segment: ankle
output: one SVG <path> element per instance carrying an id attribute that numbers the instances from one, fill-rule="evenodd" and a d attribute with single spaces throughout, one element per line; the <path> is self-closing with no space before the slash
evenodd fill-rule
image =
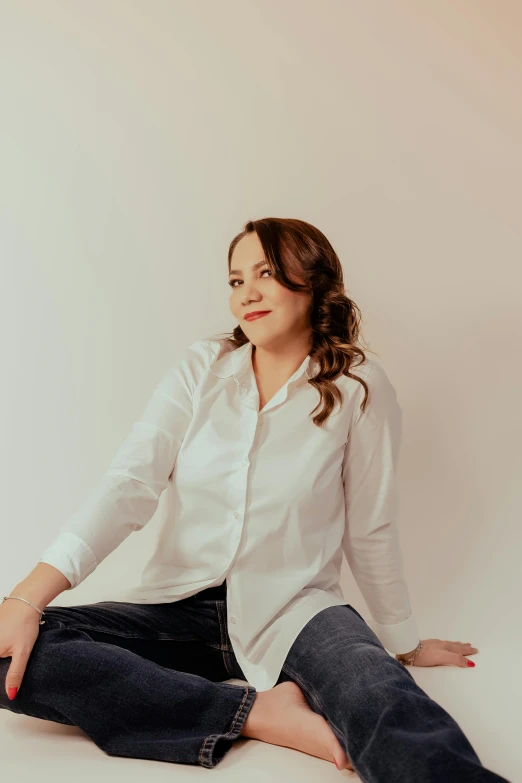
<path id="1" fill-rule="evenodd" d="M 260 739 L 263 731 L 263 727 L 266 723 L 267 709 L 267 703 L 270 699 L 270 691 L 256 693 L 254 701 L 241 730 L 240 734 L 244 736 L 256 739 Z"/>

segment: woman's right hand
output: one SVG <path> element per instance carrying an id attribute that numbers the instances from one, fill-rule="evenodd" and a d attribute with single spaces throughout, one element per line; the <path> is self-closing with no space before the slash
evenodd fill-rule
<path id="1" fill-rule="evenodd" d="M 0 606 L 0 658 L 12 657 L 11 663 L 6 676 L 5 689 L 9 699 L 13 699 L 21 685 L 28 661 L 36 640 L 39 634 L 40 619 L 35 609 L 31 606 L 21 601 L 12 599 L 4 601 Z"/>

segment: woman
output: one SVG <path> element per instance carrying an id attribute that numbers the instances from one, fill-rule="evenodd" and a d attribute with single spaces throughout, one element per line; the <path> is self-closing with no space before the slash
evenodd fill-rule
<path id="1" fill-rule="evenodd" d="M 359 309 L 344 293 L 342 267 L 330 243 L 318 229 L 300 220 L 271 218 L 250 222 L 231 244 L 228 257 L 231 311 L 239 323 L 227 341 L 211 338 L 194 342 L 164 376 L 100 484 L 43 555 L 35 569 L 0 606 L 0 652 L 8 699 L 2 698 L 2 708 L 80 727 L 105 753 L 214 767 L 240 735 L 290 747 L 356 770 L 363 781 L 502 781 L 501 777 L 485 769 L 455 720 L 419 688 L 403 664 L 473 666 L 466 657 L 478 651 L 468 643 L 419 639 L 404 580 L 397 530 L 397 494 L 395 482 L 402 414 L 393 387 L 379 363 L 359 348 Z M 165 490 L 157 546 L 129 600 L 65 607 L 48 605 L 61 591 L 75 587 L 133 531 L 141 529 L 153 515 Z M 344 598 L 338 583 L 343 549 L 375 622 L 376 633 Z M 248 686 L 222 682 L 233 677 L 247 680 Z M 45 620 L 40 634 L 38 618 L 45 605 Z"/>

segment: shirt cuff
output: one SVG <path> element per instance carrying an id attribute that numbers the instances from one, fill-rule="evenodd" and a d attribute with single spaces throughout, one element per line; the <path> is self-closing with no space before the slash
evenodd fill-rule
<path id="1" fill-rule="evenodd" d="M 63 530 L 48 548 L 43 553 L 38 562 L 44 562 L 57 568 L 71 583 L 71 589 L 75 587 L 97 568 L 96 558 L 92 550 L 85 541 L 75 534 Z"/>
<path id="2" fill-rule="evenodd" d="M 417 646 L 420 640 L 417 624 L 412 613 L 407 619 L 402 622 L 389 625 L 384 625 L 372 620 L 370 624 L 384 648 L 395 654 L 404 654 L 413 651 Z"/>

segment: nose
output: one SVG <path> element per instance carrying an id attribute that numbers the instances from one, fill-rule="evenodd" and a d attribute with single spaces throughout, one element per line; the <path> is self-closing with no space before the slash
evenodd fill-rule
<path id="1" fill-rule="evenodd" d="M 248 283 L 244 282 L 242 288 L 242 301 L 243 305 L 247 306 L 251 301 L 260 301 L 260 294 L 256 287 L 255 283 Z"/>

